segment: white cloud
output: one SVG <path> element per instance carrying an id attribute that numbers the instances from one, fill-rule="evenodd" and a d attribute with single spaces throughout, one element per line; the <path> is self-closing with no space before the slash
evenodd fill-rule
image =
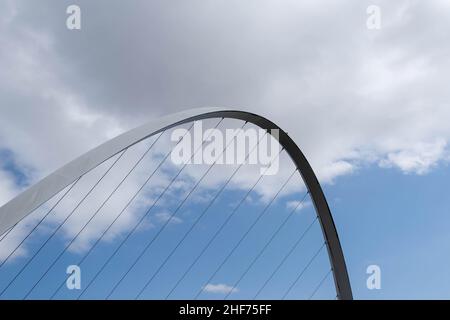
<path id="1" fill-rule="evenodd" d="M 395 152 L 391 152 L 387 154 L 386 158 L 380 161 L 380 165 L 383 167 L 391 167 L 396 166 L 406 173 L 410 173 L 425 174 L 442 159 L 446 159 L 447 155 L 446 149 L 447 143 L 444 139 L 439 139 L 430 143 L 419 143 L 411 147 L 410 149 L 402 150 Z"/>
<path id="2" fill-rule="evenodd" d="M 292 210 L 296 209 L 297 213 L 298 212 L 310 206 L 312 202 L 308 201 L 304 201 L 294 200 L 293 201 L 289 201 L 286 203 L 286 207 L 287 209 Z"/>
<path id="3" fill-rule="evenodd" d="M 325 182 L 332 183 L 336 178 L 340 176 L 349 174 L 353 172 L 356 166 L 347 161 L 335 161 L 323 167 L 323 168 L 318 174 L 318 178 L 323 182 Z"/>
<path id="4" fill-rule="evenodd" d="M 259 6 L 256 15 L 251 4 L 239 5 L 237 10 L 231 3 L 221 4 L 220 9 L 198 2 L 211 20 L 190 7 L 179 3 L 181 13 L 176 29 L 169 33 L 165 27 L 170 16 L 163 1 L 120 6 L 135 23 L 127 26 L 135 37 L 129 39 L 126 47 L 121 46 L 123 26 L 98 16 L 91 28 L 86 28 L 75 38 L 62 27 L 58 28 L 60 10 L 64 5 L 39 4 L 46 17 L 45 21 L 33 5 L 26 2 L 5 2 L 2 10 L 2 43 L 0 88 L 5 92 L 2 96 L 1 146 L 12 150 L 20 160 L 36 169 L 35 180 L 108 138 L 157 114 L 164 114 L 189 106 L 243 106 L 277 121 L 300 144 L 323 182 L 332 182 L 337 177 L 352 172 L 356 163 L 370 161 L 364 156 L 368 154 L 380 161 L 397 149 L 395 153 L 408 152 L 416 143 L 426 143 L 437 134 L 448 141 L 450 130 L 446 120 L 450 116 L 448 91 L 445 85 L 448 73 L 447 47 L 434 30 L 446 30 L 448 21 L 444 12 L 449 8 L 441 2 L 382 2 L 383 26 L 379 32 L 369 32 L 365 27 L 366 4 L 356 0 L 344 5 L 325 0 L 321 3 L 288 1 L 283 5 L 268 2 Z M 147 12 L 159 12 L 162 19 L 152 19 L 147 41 L 140 41 L 141 28 L 148 27 Z M 105 38 L 96 32 L 95 25 L 101 25 L 115 41 L 99 42 L 96 50 L 90 50 L 93 41 Z M 104 7 L 84 1 L 80 6 L 94 15 Z M 215 47 L 240 49 L 224 53 Z M 172 63 L 165 63 L 167 52 L 171 53 Z M 391 165 L 403 169 L 399 161 L 391 161 Z M 370 151 L 362 155 L 354 151 L 362 149 Z M 433 20 L 433 28 L 422 22 Z M 438 162 L 440 158 L 430 158 L 426 161 Z M 410 137 L 410 143 L 404 144 L 404 137 Z M 231 18 L 240 23 L 229 24 Z M 189 45 L 181 40 L 189 38 Z M 263 39 L 260 30 L 265 30 Z M 252 56 L 251 60 L 241 57 Z"/>
<path id="5" fill-rule="evenodd" d="M 173 224 L 178 224 L 182 223 L 182 219 L 179 218 L 175 216 L 171 216 L 174 215 L 171 213 L 165 212 L 161 212 L 154 215 L 159 222 L 164 223 L 165 223 L 170 220 L 170 223 Z"/>
<path id="6" fill-rule="evenodd" d="M 19 188 L 17 186 L 11 173 L 5 171 L 0 169 L 0 204 L 7 202 L 10 199 L 19 192 Z"/>
<path id="7" fill-rule="evenodd" d="M 223 294 L 234 293 L 238 292 L 238 288 L 236 288 L 229 286 L 225 284 L 208 284 L 202 289 L 206 292 L 216 294 Z"/>
<path id="8" fill-rule="evenodd" d="M 101 14 L 105 9 L 100 2 L 80 1 L 81 8 L 94 17 L 77 34 L 66 31 L 63 21 L 66 3 L 42 0 L 37 3 L 17 0 L 0 3 L 0 149 L 10 150 L 32 184 L 79 155 L 117 134 L 153 118 L 186 108 L 207 106 L 238 107 L 267 116 L 286 130 L 302 149 L 323 183 L 333 183 L 341 176 L 350 174 L 365 164 L 397 168 L 406 173 L 425 174 L 448 159 L 450 82 L 450 48 L 445 30 L 450 28 L 448 3 L 444 1 L 380 1 L 383 17 L 381 31 L 373 32 L 365 28 L 367 2 L 357 0 L 340 3 L 333 1 L 287 1 L 282 4 L 268 1 L 249 2 L 229 1 L 214 5 L 201 1 L 187 4 L 180 2 L 169 10 L 165 1 L 140 1 L 108 7 L 112 15 L 121 15 L 120 21 Z M 270 178 L 256 188 L 263 201 L 268 201 L 289 173 L 290 165 L 283 165 L 279 176 Z M 20 191 L 10 174 L 3 170 L 0 174 L 0 203 L 5 203 Z M 114 216 L 106 214 L 83 234 L 78 248 L 85 248 Z M 125 216 L 112 231 L 112 238 L 129 229 L 145 199 Z M 234 188 L 248 189 L 254 181 L 255 168 L 240 173 L 231 184 Z M 214 189 L 230 175 L 234 168 L 222 168 L 206 181 L 206 189 Z M 178 187 L 182 191 L 192 185 L 192 177 L 199 177 L 202 168 L 189 169 Z M 68 238 L 75 234 L 87 217 L 87 209 L 65 230 Z M 118 203 L 138 187 L 142 174 L 131 179 Z M 169 178 L 165 173 L 156 177 L 157 183 L 148 196 L 151 200 Z M 297 182 L 287 187 L 283 195 L 299 189 Z M 173 24 L 173 12 L 177 12 L 177 23 Z"/>

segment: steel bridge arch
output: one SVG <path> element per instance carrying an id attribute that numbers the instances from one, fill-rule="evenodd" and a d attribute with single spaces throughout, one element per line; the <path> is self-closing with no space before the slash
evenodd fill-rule
<path id="1" fill-rule="evenodd" d="M 4 205 L 0 209 L 0 236 L 24 218 L 78 179 L 104 162 L 128 148 L 154 135 L 174 127 L 197 120 L 213 118 L 225 118 L 242 120 L 253 124 L 265 130 L 278 129 L 279 133 L 278 141 L 287 152 L 299 171 L 310 194 L 319 219 L 326 245 L 334 279 L 338 300 L 353 300 L 352 292 L 345 261 L 338 235 L 327 201 L 317 178 L 306 158 L 300 149 L 284 130 L 268 119 L 259 115 L 244 111 L 215 108 L 197 108 L 169 115 L 155 120 L 118 136 L 95 148 L 67 164 L 34 185 Z"/>

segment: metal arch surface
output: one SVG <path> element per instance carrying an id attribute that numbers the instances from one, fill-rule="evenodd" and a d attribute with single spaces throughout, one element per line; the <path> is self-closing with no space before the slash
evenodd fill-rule
<path id="1" fill-rule="evenodd" d="M 62 167 L 25 191 L 4 205 L 0 209 L 0 235 L 1 235 L 54 196 L 79 178 L 109 159 L 131 146 L 149 137 L 176 126 L 197 120 L 212 118 L 227 118 L 243 120 L 254 124 L 264 129 L 279 129 L 279 143 L 286 151 L 298 169 L 309 191 L 317 213 L 325 240 L 333 273 L 338 299 L 349 300 L 353 298 L 344 256 L 329 206 L 316 176 L 306 158 L 294 141 L 290 138 L 288 134 L 271 121 L 259 115 L 243 111 L 214 108 L 201 108 L 184 111 L 163 117 L 127 132 L 95 148 Z"/>

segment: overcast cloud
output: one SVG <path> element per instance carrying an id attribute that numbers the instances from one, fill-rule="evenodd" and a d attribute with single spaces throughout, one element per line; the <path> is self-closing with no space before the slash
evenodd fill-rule
<path id="1" fill-rule="evenodd" d="M 381 30 L 368 30 L 366 9 L 371 1 L 189 1 L 117 1 L 15 1 L 1 0 L 0 6 L 0 149 L 13 153 L 12 164 L 25 172 L 31 184 L 80 154 L 116 135 L 155 117 L 189 108 L 210 106 L 238 108 L 259 113 L 275 121 L 299 143 L 323 182 L 329 183 L 366 165 L 397 168 L 408 174 L 425 174 L 448 159 L 447 145 L 450 138 L 449 44 L 448 40 L 450 1 L 377 1 L 382 13 Z M 25 186 L 4 168 L 0 172 L 0 202 L 4 203 Z M 82 9 L 82 31 L 70 31 L 65 27 L 66 7 L 75 2 Z"/>

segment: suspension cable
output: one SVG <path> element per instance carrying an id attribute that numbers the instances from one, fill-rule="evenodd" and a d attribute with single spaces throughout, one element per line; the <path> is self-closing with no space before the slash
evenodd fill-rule
<path id="1" fill-rule="evenodd" d="M 175 216 L 200 184 L 210 170 L 210 168 L 196 183 L 194 186 L 177 207 L 176 209 L 170 216 L 164 224 L 159 230 L 158 232 L 152 239 L 144 248 L 134 261 L 133 263 L 126 272 L 121 278 L 115 285 L 109 293 L 105 299 L 109 299 L 111 296 L 131 271 L 137 264 L 147 251 L 158 238 L 169 224 L 173 220 Z M 205 140 L 199 148 L 193 154 L 191 159 L 193 159 L 195 155 L 203 146 L 212 134 L 211 131 L 209 135 Z M 179 174 L 181 173 L 188 163 L 186 163 L 180 171 Z M 245 121 L 241 128 L 242 130 L 247 123 Z M 216 126 L 216 129 L 220 123 L 220 121 Z"/>
<path id="2" fill-rule="evenodd" d="M 121 242 L 119 245 L 104 263 L 89 282 L 88 284 L 78 296 L 77 299 L 78 300 L 81 298 L 109 263 L 115 256 L 122 247 L 127 241 L 134 233 L 142 223 L 159 200 L 166 191 L 173 181 L 163 190 L 163 191 L 153 203 L 143 216 L 139 220 Z M 155 172 L 163 165 L 170 155 L 172 151 L 169 151 L 165 156 L 154 172 Z M 183 136 L 178 142 L 177 145 L 184 139 L 187 134 L 192 128 L 195 124 L 192 124 Z"/>
<path id="3" fill-rule="evenodd" d="M 15 224 L 4 233 L 1 237 L 0 242 L 4 240 L 11 232 L 17 225 L 19 223 L 17 223 Z"/>
<path id="4" fill-rule="evenodd" d="M 21 242 L 17 245 L 13 251 L 11 251 L 9 255 L 0 264 L 0 269 L 7 262 L 9 258 L 15 254 L 15 253 L 22 245 L 31 235 L 43 222 L 47 217 L 59 204 L 67 195 L 77 184 L 81 178 L 80 176 L 65 193 L 60 198 L 47 212 L 32 229 Z M 10 229 L 9 233 L 14 227 Z"/>
<path id="5" fill-rule="evenodd" d="M 73 214 L 100 183 L 116 164 L 123 156 L 128 149 L 125 149 L 115 160 L 108 168 L 106 171 L 81 200 L 75 207 L 71 212 L 46 240 L 34 254 L 13 278 L 8 284 L 0 293 L 0 298 L 5 293 L 12 284 L 22 273 L 27 267 L 41 251 L 46 245 L 62 227 Z"/>
<path id="6" fill-rule="evenodd" d="M 271 274 L 268 279 L 264 282 L 263 286 L 259 289 L 253 298 L 254 301 L 261 293 L 267 285 L 288 259 L 302 242 L 305 237 L 315 224 L 318 220 L 317 214 L 315 218 L 300 236 L 298 239 L 288 252 L 283 258 L 278 265 Z"/>
<path id="7" fill-rule="evenodd" d="M 161 166 L 165 160 L 162 160 L 155 169 L 137 191 L 133 196 L 127 203 L 120 212 L 104 231 L 101 235 L 91 247 L 87 253 L 83 257 L 76 265 L 81 266 L 85 260 L 101 241 L 111 228 L 118 220 L 127 209 L 148 183 L 157 171 Z M 63 286 L 65 282 L 64 279 L 58 288 L 57 288 L 55 292 L 51 295 L 50 300 L 52 300 Z M 164 130 L 159 137 L 154 141 L 152 145 L 156 144 L 160 138 L 165 132 Z"/>
<path id="8" fill-rule="evenodd" d="M 211 282 L 212 280 L 222 268 L 229 259 L 248 235 L 253 229 L 265 214 L 281 192 L 291 179 L 297 171 L 297 167 L 294 170 L 275 195 L 258 216 L 256 220 L 254 221 L 250 227 L 244 234 L 226 257 L 214 272 L 209 278 L 205 284 L 200 290 L 195 297 L 195 300 L 202 294 L 207 284 Z"/>
<path id="9" fill-rule="evenodd" d="M 307 264 L 301 271 L 295 280 L 290 286 L 285 293 L 282 298 L 282 300 L 285 300 L 286 297 L 300 280 L 320 253 L 322 251 L 326 244 L 326 242 L 324 242 L 320 248 L 312 257 Z"/>
<path id="10" fill-rule="evenodd" d="M 231 181 L 253 152 L 258 146 L 260 142 L 264 137 L 268 133 L 266 132 L 252 149 L 253 150 L 249 151 L 245 159 L 235 170 L 212 200 L 209 204 L 204 210 L 201 215 L 204 215 L 212 206 Z M 223 228 L 230 219 L 232 218 L 233 214 L 231 214 L 222 226 L 209 242 L 206 247 L 204 247 L 202 251 L 184 273 L 182 277 L 178 281 L 168 294 L 165 299 L 167 300 L 170 296 L 184 279 L 190 271 L 195 265 L 206 251 Z M 244 199 L 245 200 L 246 196 Z"/>
<path id="11" fill-rule="evenodd" d="M 222 187 L 203 212 L 199 215 L 195 221 L 174 248 L 164 261 L 151 276 L 139 293 L 134 299 L 138 299 L 144 292 L 152 282 L 166 264 L 175 253 L 184 241 L 191 233 L 205 215 L 210 207 L 225 188 L 231 179 L 235 175 L 233 174 L 230 179 L 228 179 L 227 183 Z M 201 181 L 210 171 L 217 162 L 217 161 L 226 150 L 229 146 L 236 138 L 235 135 L 232 140 L 226 145 L 221 154 L 217 156 L 216 160 L 214 162 L 208 169 L 204 174 L 200 180 Z M 246 157 L 244 161 L 240 166 L 247 161 L 248 156 L 251 154 L 251 150 Z M 259 140 L 253 149 L 256 148 L 260 141 Z M 267 134 L 265 132 L 264 136 Z"/>
<path id="12" fill-rule="evenodd" d="M 330 275 L 333 269 L 330 269 L 324 277 L 320 282 L 313 292 L 309 297 L 308 300 L 311 300 L 322 286 Z"/>
<path id="13" fill-rule="evenodd" d="M 263 254 L 283 228 L 287 223 L 293 216 L 297 210 L 303 204 L 309 193 L 309 191 L 305 193 L 305 194 L 301 201 L 300 201 L 284 220 L 279 226 L 269 239 L 264 246 L 251 262 L 244 272 L 238 279 L 227 294 L 224 299 L 226 300 L 233 292 L 233 288 L 237 288 L 239 284 L 245 277 L 254 265 Z"/>
<path id="14" fill-rule="evenodd" d="M 102 266 L 97 272 L 84 289 L 78 297 L 79 300 L 87 291 L 87 290 L 98 277 L 100 274 L 112 260 L 118 252 L 131 236 L 138 228 L 151 211 L 156 205 L 159 201 L 164 195 L 180 174 L 187 165 L 186 163 L 172 179 L 168 185 L 167 185 L 163 191 L 153 203 L 143 216 L 142 216 L 138 222 L 122 241 L 112 254 L 109 257 Z M 191 130 L 195 123 L 193 123 L 188 130 L 180 140 L 177 145 L 186 137 L 187 133 Z M 172 152 L 170 150 L 162 161 L 165 162 Z M 194 153 L 191 158 L 191 161 L 197 152 L 204 145 L 202 144 Z M 220 123 L 225 119 L 221 117 L 221 119 L 216 125 L 216 129 Z M 170 222 L 171 219 L 167 220 Z"/>
<path id="15" fill-rule="evenodd" d="M 127 147 L 120 153 L 109 167 L 77 204 L 73 210 L 64 219 L 25 264 L 0 293 L 1 298 L 62 228 L 123 157 L 131 147 Z M 27 299 L 74 243 L 79 236 L 84 231 L 142 161 L 165 132 L 164 130 L 140 158 L 79 231 L 64 248 L 52 263 L 28 291 L 23 299 Z M 105 298 L 109 299 L 139 262 L 162 233 L 216 164 L 219 158 L 236 138 L 235 135 L 210 166 L 206 170 L 170 216 L 120 279 Z M 242 162 L 194 222 L 165 259 L 153 273 L 134 299 L 139 299 L 145 292 L 199 223 L 242 166 Z M 259 214 L 256 219 L 213 273 L 197 294 L 194 299 L 198 299 L 207 286 L 218 274 L 259 222 L 282 192 L 293 176 L 300 169 L 296 168 L 269 202 Z M 102 266 L 77 298 L 80 299 L 130 238 L 184 170 L 190 161 L 187 161 L 177 173 L 150 207 Z M 258 261 L 297 210 L 304 202 L 309 192 L 309 190 L 303 198 L 282 222 L 228 292 L 224 299 L 229 297 Z M 234 209 L 200 253 L 178 281 L 166 297 L 166 301 L 177 288 L 208 249 L 220 233 L 256 187 L 264 175 L 264 172 Z M 48 217 L 68 195 L 86 174 L 86 172 L 74 181 L 56 202 L 39 220 L 19 243 L 0 264 L 0 270 L 17 251 L 45 221 Z M 129 207 L 170 155 L 170 150 L 162 161 L 109 225 L 81 259 L 77 265 L 81 265 L 93 251 L 112 227 Z M 257 293 L 253 299 L 259 295 L 303 240 L 305 236 L 319 219 L 318 215 L 308 227 Z M 321 247 L 311 258 L 281 298 L 284 300 L 296 286 L 327 244 L 326 239 Z M 333 271 L 332 267 L 314 289 L 308 300 L 311 300 L 320 289 Z M 7 238 L 22 219 L 7 230 L 0 238 L 0 243 Z M 51 296 L 52 300 L 63 287 L 65 281 L 64 279 Z M 192 156 L 191 161 L 209 138 L 210 134 Z M 193 127 L 195 122 L 178 142 L 178 145 Z M 247 155 L 245 159 L 249 157 L 251 153 L 258 145 L 259 141 Z M 276 156 L 278 157 L 284 151 L 284 146 Z M 215 128 L 224 120 L 223 116 Z M 246 121 L 241 129 L 248 123 Z M 271 166 L 266 167 L 266 172 Z"/>
<path id="16" fill-rule="evenodd" d="M 95 218 L 98 214 L 104 207 L 109 200 L 115 195 L 117 191 L 123 184 L 131 174 L 138 166 L 148 154 L 152 149 L 156 142 L 159 140 L 163 133 L 162 132 L 140 157 L 138 160 L 121 180 L 117 186 L 113 190 L 102 203 L 100 206 L 90 218 L 83 226 L 80 230 L 65 247 L 61 253 L 57 257 L 50 265 L 36 283 L 32 287 L 27 293 L 23 299 L 27 299 L 28 297 L 42 280 L 71 246 L 82 233 Z"/>

